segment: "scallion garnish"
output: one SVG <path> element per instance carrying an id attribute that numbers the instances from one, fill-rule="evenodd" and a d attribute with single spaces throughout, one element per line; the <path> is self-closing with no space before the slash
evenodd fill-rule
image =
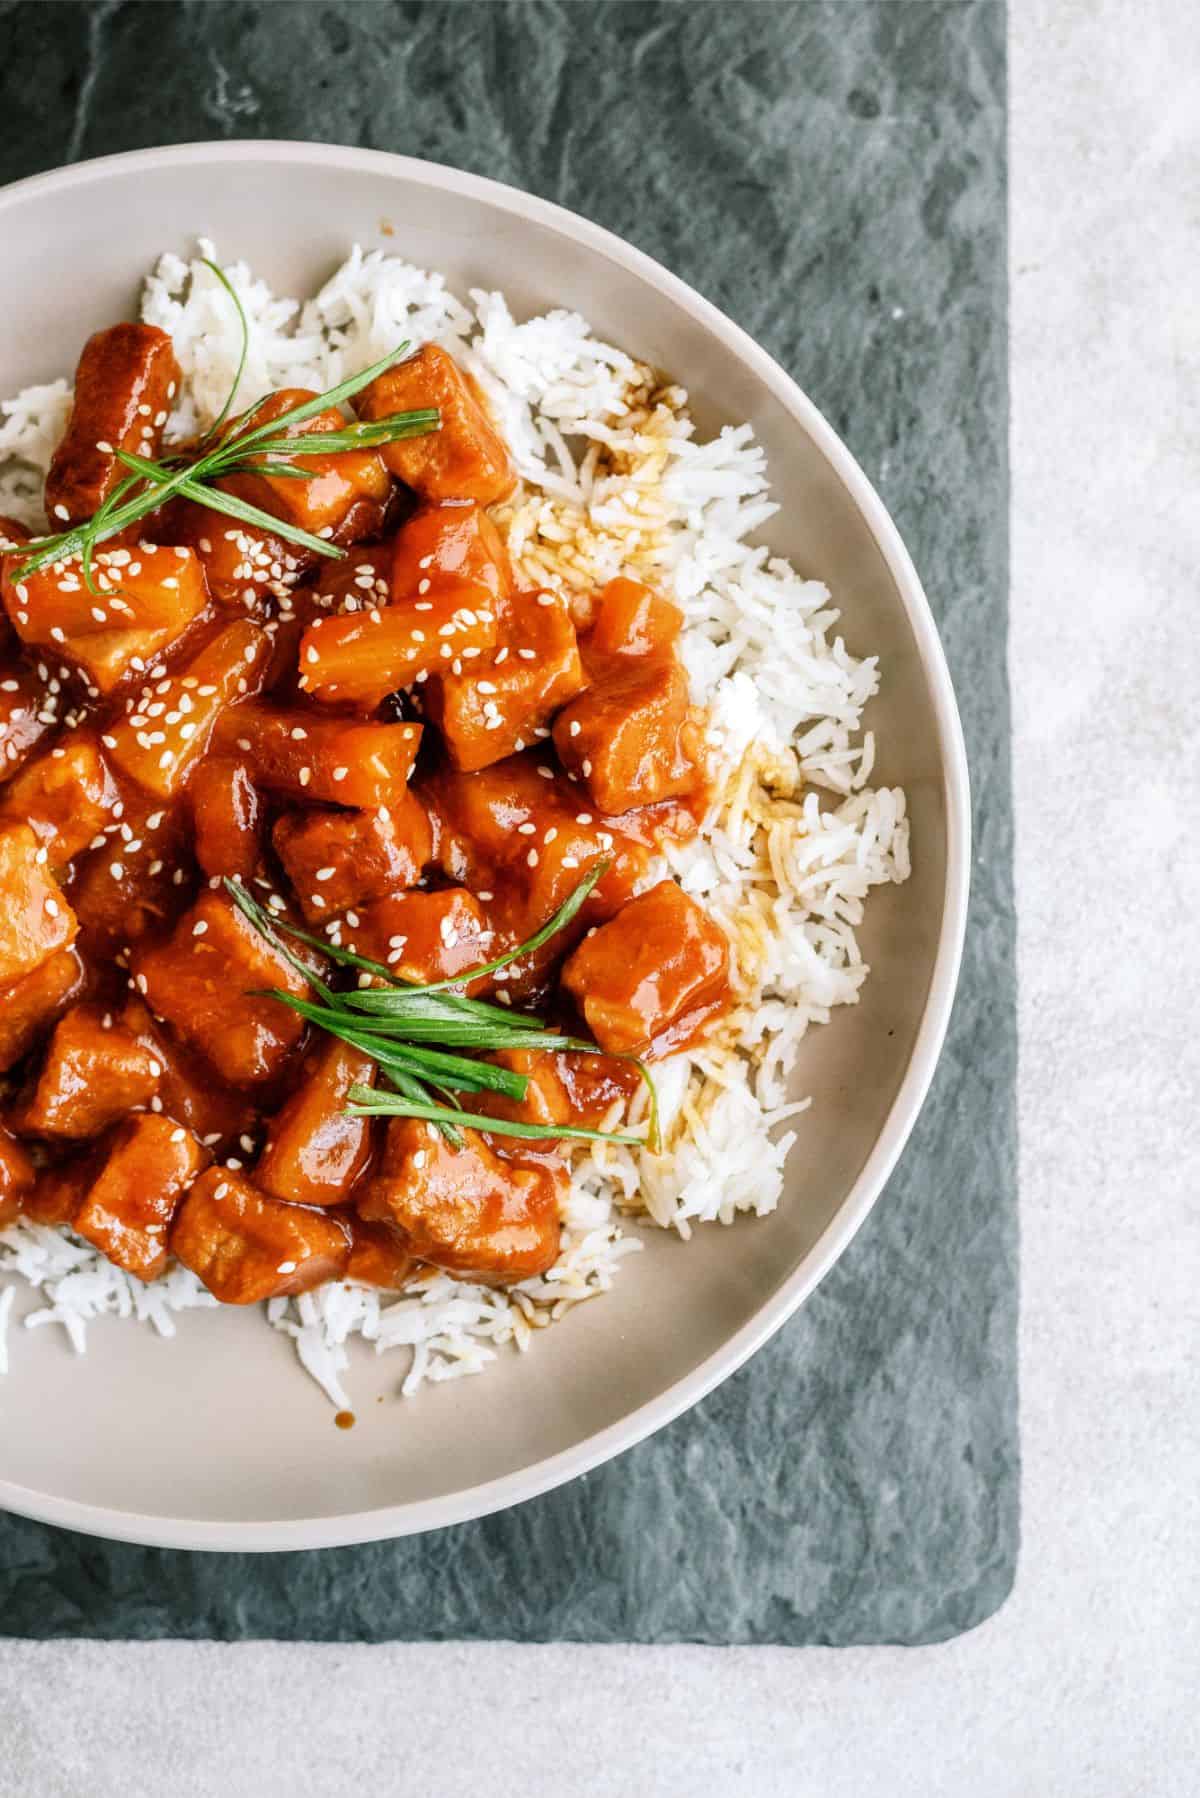
<path id="1" fill-rule="evenodd" d="M 593 1042 L 553 1031 L 539 1018 L 466 997 L 462 989 L 479 977 L 505 967 L 537 949 L 571 922 L 610 864 L 601 859 L 542 928 L 513 951 L 446 981 L 424 984 L 404 982 L 387 966 L 342 948 L 266 911 L 240 881 L 225 879 L 224 886 L 237 908 L 308 983 L 315 998 L 306 1000 L 276 987 L 269 994 L 310 1022 L 370 1057 L 397 1092 L 388 1095 L 363 1087 L 352 1093 L 354 1114 L 413 1116 L 435 1123 L 459 1147 L 458 1126 L 470 1126 L 513 1138 L 603 1140 L 643 1145 L 642 1136 L 494 1119 L 460 1109 L 455 1094 L 492 1091 L 520 1102 L 527 1095 L 528 1077 L 490 1062 L 452 1053 L 458 1049 L 489 1051 L 528 1049 L 603 1054 Z M 381 986 L 334 991 L 282 940 L 285 935 L 321 951 L 335 962 L 372 976 Z M 618 1057 L 634 1061 L 650 1095 L 650 1145 L 658 1147 L 658 1114 L 654 1083 L 644 1065 L 633 1057 Z"/>
<path id="2" fill-rule="evenodd" d="M 264 401 L 258 401 L 234 429 L 215 442 L 232 406 L 246 362 L 250 331 L 242 303 L 222 269 L 204 258 L 235 304 L 242 335 L 240 361 L 223 407 L 200 443 L 201 453 L 190 460 L 176 455 L 153 460 L 120 450 L 117 458 L 131 471 L 90 518 L 69 530 L 29 540 L 13 578 L 21 581 L 48 564 L 79 557 L 88 591 L 96 592 L 92 567 L 98 545 L 141 521 L 171 498 L 179 495 L 326 558 L 343 559 L 345 550 L 212 485 L 224 476 L 252 471 L 276 478 L 309 478 L 308 473 L 289 459 L 370 448 L 428 433 L 441 427 L 438 409 L 411 410 L 372 421 L 356 421 L 334 431 L 295 435 L 295 428 L 322 412 L 345 403 L 404 356 L 412 346 L 406 341 L 374 364 L 262 425 L 253 422 Z"/>

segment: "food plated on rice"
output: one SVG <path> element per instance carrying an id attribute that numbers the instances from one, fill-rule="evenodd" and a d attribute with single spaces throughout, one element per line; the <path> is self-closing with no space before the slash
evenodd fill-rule
<path id="1" fill-rule="evenodd" d="M 5 408 L 3 604 L 9 633 L 0 680 L 0 1079 L 0 1326 L 22 1280 L 42 1290 L 26 1324 L 61 1323 L 82 1347 L 90 1319 L 109 1313 L 151 1320 L 164 1333 L 188 1306 L 260 1303 L 334 1402 L 345 1408 L 349 1339 L 405 1350 L 400 1389 L 472 1372 L 611 1283 L 645 1225 L 690 1229 L 775 1207 L 801 1101 L 785 1085 L 804 1031 L 857 997 L 866 973 L 854 936 L 869 887 L 907 876 L 904 794 L 869 786 L 875 744 L 861 722 L 878 670 L 846 649 L 828 592 L 751 542 L 772 511 L 763 457 L 745 426 L 697 442 L 684 393 L 562 312 L 515 322 L 500 294 L 452 295 L 440 278 L 386 255 L 355 253 L 303 307 L 202 247 L 190 262 L 166 255 L 144 288 L 141 323 L 105 327 L 85 347 L 74 383 L 29 390 Z"/>

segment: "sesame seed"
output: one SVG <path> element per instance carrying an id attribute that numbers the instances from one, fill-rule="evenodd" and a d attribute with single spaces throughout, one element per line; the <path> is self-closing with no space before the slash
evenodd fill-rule
<path id="1" fill-rule="evenodd" d="M 532 868 L 538 865 L 539 858 L 537 850 L 530 850 L 526 859 L 528 866 Z"/>
<path id="2" fill-rule="evenodd" d="M 109 442 L 105 440 L 97 440 L 95 445 L 96 449 L 102 453 L 109 454 L 113 453 L 113 445 Z"/>
<path id="3" fill-rule="evenodd" d="M 581 724 L 579 720 L 571 720 L 569 727 L 569 733 L 571 737 L 576 737 L 581 734 Z"/>
<path id="4" fill-rule="evenodd" d="M 298 774 L 298 780 L 301 787 L 307 787 L 311 781 L 312 775 L 312 769 L 308 765 L 299 769 Z"/>
<path id="5" fill-rule="evenodd" d="M 193 937 L 200 937 L 207 933 L 208 925 L 206 921 L 201 919 L 194 924 L 192 933 Z"/>

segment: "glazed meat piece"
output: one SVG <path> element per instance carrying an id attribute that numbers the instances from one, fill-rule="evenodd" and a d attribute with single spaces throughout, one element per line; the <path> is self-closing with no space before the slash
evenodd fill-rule
<path id="1" fill-rule="evenodd" d="M 223 751 L 235 750 L 245 756 L 256 783 L 300 802 L 317 802 L 369 809 L 391 804 L 408 782 L 422 737 L 420 725 L 365 722 L 340 718 L 314 718 L 309 710 L 275 707 L 254 700 L 241 705 L 221 720 L 216 739 Z"/>
<path id="2" fill-rule="evenodd" d="M 157 934 L 169 927 L 189 901 L 193 869 L 184 813 L 131 786 L 127 787 L 118 823 L 91 841 L 94 846 L 77 864 L 70 895 L 79 921 L 79 945 L 96 963 L 117 955 L 148 934 Z"/>
<path id="3" fill-rule="evenodd" d="M 430 679 L 425 700 L 427 714 L 441 732 L 454 767 L 468 772 L 485 768 L 532 743 L 557 711 L 585 687 L 586 678 L 569 612 L 562 598 L 548 591 L 516 593 L 506 605 L 499 646 L 481 658 L 446 665 Z"/>
<path id="4" fill-rule="evenodd" d="M 590 800 L 603 811 L 613 815 L 693 791 L 701 783 L 688 724 L 690 702 L 685 672 L 676 662 L 649 658 L 646 663 L 597 677 L 590 689 L 560 713 L 554 724 L 554 743 L 564 767 L 577 775 Z"/>
<path id="5" fill-rule="evenodd" d="M 499 612 L 514 589 L 509 557 L 496 527 L 482 507 L 472 504 L 422 506 L 403 526 L 395 536 L 389 579 L 392 602 L 411 597 L 429 602 L 438 591 L 468 587 L 486 589 Z"/>
<path id="6" fill-rule="evenodd" d="M 464 1278 L 486 1281 L 517 1281 L 545 1272 L 557 1256 L 560 1236 L 559 1201 L 566 1188 L 566 1172 L 546 1165 L 524 1166 L 499 1158 L 476 1131 L 464 1130 L 464 1147 L 454 1150 L 435 1128 L 414 1119 L 390 1120 L 380 1174 L 368 1181 L 358 1208 L 365 1221 L 387 1223 L 413 1257 Z"/>
<path id="7" fill-rule="evenodd" d="M 309 810 L 285 813 L 274 825 L 273 843 L 308 923 L 317 925 L 349 909 L 363 909 L 372 902 L 416 885 L 432 855 L 432 834 L 428 816 L 419 799 L 406 787 L 390 805 L 373 810 L 342 812 Z"/>
<path id="8" fill-rule="evenodd" d="M 200 1175 L 180 1207 L 171 1236 L 171 1250 L 222 1303 L 245 1305 L 275 1297 L 299 1294 L 344 1274 L 352 1245 L 349 1225 L 330 1213 L 272 1198 L 226 1167 L 215 1166 Z"/>
<path id="9" fill-rule="evenodd" d="M 160 1072 L 157 1096 L 150 1105 L 187 1126 L 206 1148 L 225 1152 L 238 1138 L 240 1151 L 248 1154 L 254 1143 L 248 1133 L 256 1123 L 254 1105 L 247 1097 L 218 1079 L 207 1064 L 172 1038 L 164 1027 L 156 1024 L 143 1000 L 135 995 L 129 999 L 120 1015 L 120 1023 L 150 1052 Z"/>
<path id="10" fill-rule="evenodd" d="M 427 596 L 406 596 L 383 608 L 315 619 L 304 633 L 300 646 L 300 689 L 323 703 L 349 704 L 370 710 L 390 693 L 418 682 L 439 666 L 478 657 L 498 640 L 494 597 L 483 585 L 461 583 L 441 586 Z"/>
<path id="11" fill-rule="evenodd" d="M 39 1169 L 33 1190 L 24 1195 L 21 1206 L 22 1215 L 34 1222 L 49 1226 L 73 1225 L 75 1217 L 89 1189 L 98 1161 L 96 1151 L 85 1152 L 68 1159 Z"/>
<path id="12" fill-rule="evenodd" d="M 17 1138 L 0 1123 L 0 1228 L 14 1221 L 21 1211 L 23 1199 L 33 1190 L 36 1179 L 34 1164 Z"/>
<path id="13" fill-rule="evenodd" d="M 155 1280 L 167 1265 L 169 1228 L 185 1191 L 210 1158 L 192 1134 L 170 1117 L 147 1113 L 127 1119 L 107 1145 L 73 1220 L 73 1228 L 118 1267 L 144 1281 Z"/>
<path id="14" fill-rule="evenodd" d="M 288 596 L 292 588 L 318 559 L 314 553 L 253 524 L 239 523 L 193 500 L 171 505 L 157 530 L 169 542 L 186 546 L 194 552 L 204 572 L 209 591 L 215 600 L 227 605 L 237 603 L 254 610 L 268 600 Z"/>
<path id="15" fill-rule="evenodd" d="M 77 920 L 47 865 L 49 856 L 28 823 L 0 824 L 0 991 L 25 976 L 73 942 L 77 932 Z"/>
<path id="16" fill-rule="evenodd" d="M 48 1031 L 67 1002 L 78 994 L 84 983 L 84 967 L 77 950 L 72 947 L 58 952 L 22 978 L 0 992 L 0 1073 L 8 1070 L 30 1050 L 42 1034 Z"/>
<path id="17" fill-rule="evenodd" d="M 371 1153 L 371 1120 L 349 1115 L 346 1109 L 351 1085 L 374 1085 L 376 1064 L 349 1044 L 325 1036 L 306 1063 L 300 1083 L 270 1124 L 267 1141 L 254 1171 L 255 1184 L 276 1197 L 313 1206 L 334 1206 L 346 1201 L 366 1167 Z"/>
<path id="18" fill-rule="evenodd" d="M 160 1069 L 151 1053 L 108 1014 L 93 1006 L 79 1005 L 68 1011 L 55 1028 L 35 1084 L 13 1115 L 19 1128 L 32 1135 L 82 1140 L 96 1136 L 129 1112 L 147 1105 L 157 1089 Z"/>
<path id="19" fill-rule="evenodd" d="M 471 499 L 489 505 L 509 496 L 517 480 L 505 444 L 493 425 L 485 402 L 473 379 L 439 346 L 427 343 L 413 356 L 380 374 L 353 402 L 360 418 L 374 420 L 402 411 L 437 408 L 442 416 L 439 431 L 385 445 L 382 454 L 390 472 L 425 498 L 435 500 Z"/>
<path id="20" fill-rule="evenodd" d="M 269 661 L 271 644 L 266 632 L 246 619 L 228 624 L 197 651 L 177 673 L 147 683 L 126 709 L 126 714 L 101 740 L 115 765 L 149 792 L 167 800 L 180 792 L 191 770 L 204 754 L 219 718 L 261 687 Z"/>
<path id="21" fill-rule="evenodd" d="M 664 1055 L 692 1040 L 728 1002 L 729 950 L 727 939 L 709 915 L 669 879 L 625 905 L 613 920 L 593 931 L 565 963 L 562 987 L 575 998 L 597 1043 L 609 1052 Z"/>
<path id="22" fill-rule="evenodd" d="M 162 1018 L 231 1084 L 254 1085 L 280 1074 L 306 1031 L 302 1018 L 262 989 L 279 988 L 303 998 L 309 993 L 307 982 L 266 940 L 223 893 L 204 891 L 167 941 L 138 948 L 132 963 L 135 982 L 155 1015 Z"/>
<path id="23" fill-rule="evenodd" d="M 604 590 L 592 633 L 583 646 L 589 689 L 562 710 L 554 722 L 554 745 L 565 768 L 576 776 L 594 804 L 611 815 L 694 792 L 702 783 L 699 736 L 690 718 L 688 679 L 673 647 L 681 619 L 677 609 L 636 583 L 617 579 Z"/>
<path id="24" fill-rule="evenodd" d="M 505 991 L 524 1003 L 542 996 L 556 964 L 589 925 L 611 917 L 628 898 L 650 864 L 649 847 L 619 821 L 597 816 L 571 785 L 555 775 L 545 762 L 527 752 L 474 774 L 440 773 L 426 787 L 439 824 L 439 858 L 446 874 L 490 895 L 488 914 L 498 933 L 498 949 L 514 947 L 537 931 L 570 896 L 599 860 L 607 863 L 606 871 L 573 922 L 535 953 L 506 970 Z"/>
<path id="25" fill-rule="evenodd" d="M 100 549 L 93 561 L 94 592 L 87 587 L 80 563 L 50 564 L 19 580 L 10 566 L 19 558 L 6 558 L 2 597 L 9 616 L 22 641 L 73 654 L 84 639 L 116 633 L 142 633 L 152 655 L 176 638 L 208 606 L 209 594 L 199 562 L 187 548 L 140 546 Z"/>
<path id="26" fill-rule="evenodd" d="M 0 820 L 27 822 L 48 852 L 50 865 L 59 871 L 84 848 L 109 819 L 120 795 L 94 734 L 78 728 L 65 734 L 60 742 L 36 755 L 0 792 Z"/>
<path id="27" fill-rule="evenodd" d="M 18 769 L 56 725 L 56 708 L 46 705 L 48 696 L 46 682 L 31 668 L 15 661 L 2 661 L 0 665 L 0 780 L 4 780 Z M 0 618 L 0 635 L 5 630 Z"/>
<path id="28" fill-rule="evenodd" d="M 197 863 L 206 876 L 238 878 L 248 882 L 258 869 L 261 853 L 262 806 L 245 762 L 235 757 L 211 755 L 203 760 L 195 770 L 188 788 Z"/>
<path id="29" fill-rule="evenodd" d="M 396 1233 L 385 1225 L 368 1223 L 352 1214 L 348 1219 L 352 1235 L 352 1246 L 344 1277 L 349 1282 L 391 1290 L 403 1290 L 423 1270 L 403 1246 Z"/>
<path id="30" fill-rule="evenodd" d="M 119 450 L 156 458 L 180 375 L 170 336 L 152 325 L 122 322 L 90 337 L 77 366 L 72 410 L 66 433 L 49 466 L 45 490 L 46 511 L 53 524 L 74 523 L 90 517 L 127 472 L 116 456 Z"/>
<path id="31" fill-rule="evenodd" d="M 382 525 L 392 482 L 378 452 L 369 449 L 305 455 L 300 460 L 307 476 L 302 480 L 263 473 L 240 473 L 223 478 L 217 485 L 248 503 L 314 535 L 325 535 L 341 544 L 373 535 Z M 255 429 L 318 397 L 311 389 L 282 389 L 229 425 L 224 434 L 226 439 L 236 437 L 243 428 Z M 291 437 L 309 437 L 343 430 L 345 422 L 335 406 L 321 411 L 296 425 L 283 427 L 280 434 Z"/>
<path id="32" fill-rule="evenodd" d="M 419 985 L 450 979 L 493 958 L 497 952 L 494 936 L 480 901 L 466 889 L 447 888 L 434 891 L 411 891 L 386 898 L 367 908 L 355 926 L 346 932 L 346 944 L 370 959 L 386 964 L 396 977 Z M 478 989 L 473 982 L 469 990 L 473 996 Z"/>

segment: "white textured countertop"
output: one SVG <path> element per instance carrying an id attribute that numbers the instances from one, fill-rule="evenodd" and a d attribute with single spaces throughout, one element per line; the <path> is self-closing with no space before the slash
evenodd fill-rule
<path id="1" fill-rule="evenodd" d="M 239 1794 L 443 1793 L 478 1777 L 541 1794 L 741 1794 L 778 1798 L 1028 1798 L 1192 1798 L 1200 1786 L 1200 1416 L 1194 1373 L 1200 1241 L 1200 1032 L 1196 1021 L 1200 814 L 1195 696 L 1200 685 L 1200 12 L 1183 0 L 1013 0 L 1010 28 L 1013 537 L 1012 645 L 1020 937 L 1023 1551 L 1015 1593 L 976 1633 L 932 1650 L 827 1650 L 453 1646 L 0 1644 L 0 1795 Z"/>

